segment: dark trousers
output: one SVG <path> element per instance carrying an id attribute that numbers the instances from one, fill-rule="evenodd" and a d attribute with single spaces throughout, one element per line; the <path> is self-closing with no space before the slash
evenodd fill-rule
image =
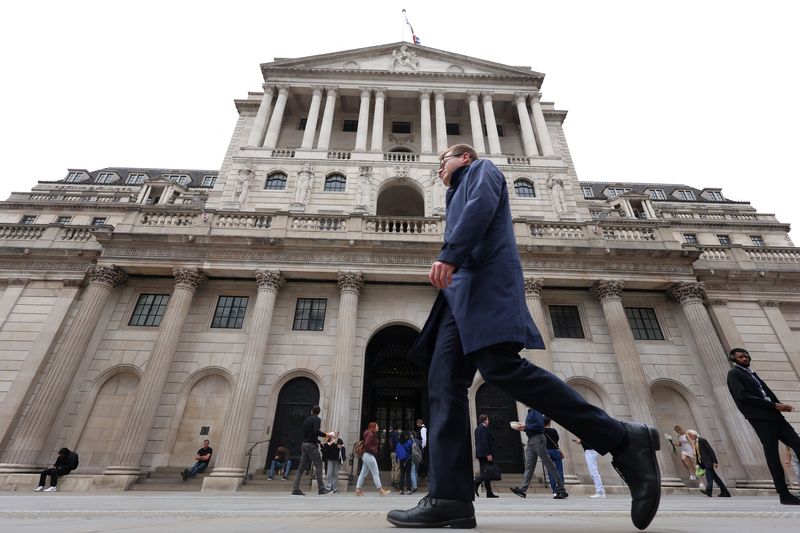
<path id="1" fill-rule="evenodd" d="M 44 486 L 48 475 L 51 477 L 51 486 L 57 486 L 57 477 L 62 476 L 69 474 L 70 470 L 64 467 L 52 467 L 42 471 L 40 475 L 39 486 Z"/>
<path id="2" fill-rule="evenodd" d="M 410 477 L 411 473 L 411 459 L 404 459 L 399 462 L 399 488 L 402 492 L 407 489 L 411 490 L 411 481 Z"/>
<path id="3" fill-rule="evenodd" d="M 778 445 L 779 441 L 787 445 L 800 457 L 800 437 L 790 424 L 782 416 L 779 421 L 757 420 L 749 420 L 762 444 L 767 464 L 773 479 L 776 491 L 781 495 L 786 495 L 790 494 L 781 462 Z"/>
<path id="4" fill-rule="evenodd" d="M 538 410 L 603 454 L 624 443 L 625 429 L 621 422 L 610 417 L 601 409 L 588 403 L 574 390 L 554 375 L 519 356 L 520 346 L 512 343 L 496 344 L 465 356 L 459 338 L 457 327 L 449 308 L 445 305 L 438 326 L 433 356 L 429 367 L 428 384 L 430 423 L 428 434 L 430 457 L 428 482 L 430 495 L 439 498 L 473 501 L 472 464 L 469 403 L 467 393 L 477 369 L 487 382 L 499 388 L 514 399 Z"/>
<path id="5" fill-rule="evenodd" d="M 483 484 L 487 495 L 492 494 L 493 490 L 491 485 L 491 481 L 484 478 L 485 468 L 490 464 L 487 458 L 478 458 L 480 471 L 479 475 L 474 480 L 474 486 L 472 487 L 473 491 L 477 491 L 477 487 Z"/>
<path id="6" fill-rule="evenodd" d="M 323 469 L 320 451 L 318 444 L 302 442 L 300 465 L 297 471 L 293 486 L 293 490 L 299 490 L 302 474 L 306 470 L 313 464 L 316 474 L 319 490 L 325 489 L 325 485 L 323 481 Z"/>
<path id="7" fill-rule="evenodd" d="M 729 492 L 726 486 L 722 480 L 715 471 L 713 467 L 705 467 L 706 475 L 706 487 L 705 491 L 709 494 L 712 494 L 713 490 L 713 485 L 715 480 L 718 485 L 720 489 L 721 494 L 725 494 Z"/>

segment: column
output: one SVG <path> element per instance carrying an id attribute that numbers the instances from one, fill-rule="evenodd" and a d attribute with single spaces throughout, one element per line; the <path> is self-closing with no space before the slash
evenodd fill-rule
<path id="1" fill-rule="evenodd" d="M 484 117 L 485 117 L 490 154 L 493 155 L 499 155 L 502 153 L 500 145 L 492 99 L 492 94 L 489 92 L 482 92 L 482 99 L 484 110 Z"/>
<path id="2" fill-rule="evenodd" d="M 337 87 L 326 87 L 326 100 L 325 109 L 323 115 L 317 147 L 320 150 L 328 150 L 333 123 L 334 114 L 337 96 Z"/>
<path id="3" fill-rule="evenodd" d="M 23 418 L 21 418 L 3 455 L 0 472 L 36 470 L 36 463 L 41 447 L 54 427 L 55 418 L 68 393 L 81 359 L 85 353 L 98 322 L 113 289 L 128 278 L 121 270 L 113 266 L 95 266 L 88 273 L 89 283 L 81 299 L 81 304 L 70 327 L 64 334 L 59 350 L 52 355 L 47 372 L 42 378 L 41 383 Z"/>
<path id="4" fill-rule="evenodd" d="M 430 153 L 433 151 L 432 144 L 432 134 L 430 108 L 430 97 L 431 91 L 428 89 L 419 89 L 420 111 L 421 139 L 421 153 Z"/>
<path id="5" fill-rule="evenodd" d="M 264 83 L 262 85 L 264 92 L 247 144 L 250 146 L 260 147 L 264 138 L 267 120 L 270 114 L 272 104 L 272 100 L 274 96 L 274 86 Z"/>
<path id="6" fill-rule="evenodd" d="M 543 156 L 551 156 L 554 154 L 550 137 L 544 117 L 540 102 L 541 94 L 537 92 L 531 96 L 531 115 L 535 132 L 539 142 Z"/>
<path id="7" fill-rule="evenodd" d="M 792 379 L 796 381 L 800 378 L 800 346 L 798 346 L 797 338 L 792 331 L 781 311 L 779 302 L 772 300 L 763 300 L 759 302 L 768 320 L 780 342 L 794 370 L 795 375 Z"/>
<path id="8" fill-rule="evenodd" d="M 538 366 L 552 372 L 553 368 L 552 356 L 549 350 L 550 339 L 549 335 L 549 331 L 546 326 L 545 315 L 541 297 L 541 292 L 543 288 L 543 279 L 539 278 L 524 278 L 526 303 L 535 324 L 539 330 L 545 345 L 545 350 L 525 350 L 526 354 L 527 358 L 532 360 Z M 529 353 L 531 357 L 527 357 Z"/>
<path id="9" fill-rule="evenodd" d="M 531 157 L 539 155 L 536 145 L 533 129 L 531 123 L 530 116 L 528 115 L 526 103 L 527 93 L 517 92 L 514 96 L 519 119 L 525 156 Z"/>
<path id="10" fill-rule="evenodd" d="M 337 281 L 340 294 L 340 298 L 337 327 L 336 350 L 331 387 L 331 405 L 328 410 L 331 430 L 338 430 L 343 439 L 354 438 L 356 434 L 350 435 L 349 426 L 351 415 L 353 353 L 359 296 L 364 284 L 364 275 L 360 272 L 340 271 L 337 276 Z"/>
<path id="11" fill-rule="evenodd" d="M 726 354 L 720 342 L 704 303 L 705 292 L 703 283 L 680 283 L 669 291 L 669 297 L 680 304 L 688 322 L 705 375 L 703 381 L 706 386 L 704 392 L 711 388 L 711 399 L 716 404 L 715 415 L 721 423 L 717 428 L 720 432 L 721 439 L 732 452 L 734 448 L 737 456 L 731 458 L 731 465 L 741 465 L 750 480 L 765 480 L 771 478 L 765 463 L 761 446 L 749 423 L 739 413 L 727 387 L 727 374 L 731 367 Z"/>
<path id="12" fill-rule="evenodd" d="M 198 287 L 206 278 L 203 274 L 192 270 L 175 268 L 173 272 L 176 282 L 161 322 L 152 352 L 147 362 L 137 390 L 135 399 L 118 445 L 115 458 L 112 465 L 107 467 L 104 473 L 112 475 L 139 475 L 141 459 L 162 394 L 166 379 L 180 335 L 194 295 Z"/>
<path id="13" fill-rule="evenodd" d="M 306 149 L 312 149 L 314 141 L 321 102 L 322 88 L 321 86 L 313 86 L 312 98 L 310 106 L 307 114 L 306 123 L 301 145 L 301 148 Z"/>
<path id="14" fill-rule="evenodd" d="M 479 107 L 477 102 L 479 93 L 476 91 L 467 91 L 467 97 L 470 113 L 471 126 L 473 141 L 473 146 L 478 154 L 484 154 L 485 152 Z"/>
<path id="15" fill-rule="evenodd" d="M 283 116 L 289 92 L 289 86 L 285 85 L 278 86 L 278 94 L 269 124 L 263 146 L 271 149 L 276 147 L 282 123 Z"/>
<path id="16" fill-rule="evenodd" d="M 266 351 L 276 297 L 286 280 L 279 270 L 256 272 L 258 291 L 249 326 L 248 336 L 243 355 L 239 373 L 236 377 L 232 395 L 219 444 L 213 471 L 203 480 L 203 490 L 236 490 L 244 475 L 245 457 L 244 453 L 248 447 L 248 435 L 256 403 L 257 393 Z"/>
<path id="17" fill-rule="evenodd" d="M 384 105 L 386 88 L 375 88 L 375 101 L 371 145 L 371 151 L 376 152 L 382 152 Z"/>
<path id="18" fill-rule="evenodd" d="M 434 90 L 435 106 L 435 112 L 437 144 L 437 152 L 442 152 L 448 148 L 445 107 L 445 99 L 446 93 L 442 90 Z"/>
<path id="19" fill-rule="evenodd" d="M 357 129 L 354 151 L 366 151 L 367 137 L 368 133 L 369 111 L 371 94 L 372 90 L 369 88 L 363 87 L 361 89 L 361 97 L 358 122 Z"/>
<path id="20" fill-rule="evenodd" d="M 623 305 L 621 296 L 624 285 L 622 280 L 605 280 L 596 282 L 589 291 L 600 300 L 608 327 L 621 377 L 634 421 L 658 427 L 658 419 L 654 408 L 648 379 L 643 368 Z M 658 454 L 658 459 L 662 474 L 662 485 L 679 486 L 683 484 L 678 478 L 671 458 L 665 452 L 664 446 Z"/>
<path id="21" fill-rule="evenodd" d="M 744 341 L 734 321 L 727 304 L 727 300 L 716 298 L 707 298 L 708 309 L 712 320 L 726 353 L 736 347 L 745 347 Z"/>

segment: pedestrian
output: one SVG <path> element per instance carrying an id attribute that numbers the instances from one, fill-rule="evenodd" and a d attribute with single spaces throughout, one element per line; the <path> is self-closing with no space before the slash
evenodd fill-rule
<path id="1" fill-rule="evenodd" d="M 506 178 L 491 161 L 479 159 L 473 147 L 460 143 L 440 153 L 439 177 L 447 188 L 444 244 L 429 273 L 429 282 L 440 290 L 424 327 L 409 354 L 409 359 L 428 368 L 428 391 L 430 420 L 428 478 L 429 494 L 412 509 L 391 511 L 386 518 L 395 526 L 434 527 L 475 527 L 469 446 L 469 391 L 477 369 L 485 380 L 515 399 L 540 411 L 592 445 L 599 453 L 612 453 L 614 463 L 632 493 L 631 519 L 636 527 L 646 529 L 656 514 L 660 499 L 660 476 L 656 455 L 661 439 L 655 427 L 615 420 L 599 408 L 586 402 L 580 395 L 553 374 L 518 356 L 522 347 L 543 349 L 544 344 L 526 306 L 522 269 L 515 239 Z"/>
<path id="2" fill-rule="evenodd" d="M 573 441 L 581 445 L 584 450 L 584 455 L 588 470 L 595 486 L 595 493 L 589 498 L 602 499 L 606 498 L 605 490 L 599 470 L 597 461 L 599 456 L 598 452 L 592 448 L 580 439 L 573 439 Z"/>
<path id="3" fill-rule="evenodd" d="M 554 462 L 547 451 L 547 440 L 545 434 L 545 423 L 544 416 L 533 408 L 529 408 L 524 426 L 520 426 L 518 431 L 525 431 L 528 438 L 525 450 L 525 467 L 522 484 L 523 485 L 509 489 L 516 495 L 525 498 L 527 490 L 532 480 L 537 461 L 540 458 L 551 480 L 555 480 L 556 486 L 553 499 L 563 499 L 568 497 L 563 481 Z"/>
<path id="4" fill-rule="evenodd" d="M 373 481 L 381 496 L 387 495 L 392 491 L 382 487 L 377 461 L 378 453 L 378 439 L 377 434 L 380 429 L 377 422 L 369 422 L 367 428 L 362 435 L 365 445 L 365 450 L 362 456 L 362 466 L 357 480 L 355 492 L 356 497 L 364 495 L 361 489 L 368 472 L 371 474 Z"/>
<path id="5" fill-rule="evenodd" d="M 710 498 L 713 494 L 713 485 L 715 480 L 720 488 L 720 497 L 730 497 L 731 495 L 723 481 L 716 472 L 719 466 L 717 457 L 710 443 L 699 435 L 695 430 L 689 430 L 685 432 L 691 440 L 695 451 L 695 457 L 697 465 L 701 468 L 705 470 L 706 480 L 706 488 L 701 491 Z"/>
<path id="6" fill-rule="evenodd" d="M 792 449 L 788 446 L 785 446 L 785 459 L 784 464 L 792 469 L 795 477 L 795 484 L 800 486 L 800 461 L 797 454 L 793 453 Z"/>
<path id="7" fill-rule="evenodd" d="M 558 444 L 560 438 L 557 430 L 551 427 L 552 421 L 545 416 L 544 421 L 547 452 L 556 467 L 559 478 L 563 486 L 564 481 L 563 464 L 563 454 Z M 548 480 L 554 496 L 557 494 L 558 483 L 553 477 L 548 474 Z"/>
<path id="8" fill-rule="evenodd" d="M 490 422 L 487 415 L 481 414 L 474 434 L 475 440 L 475 455 L 479 462 L 479 475 L 473 479 L 475 496 L 479 495 L 479 487 L 483 483 L 487 498 L 498 498 L 499 496 L 494 493 L 491 484 L 491 480 L 486 478 L 486 468 L 493 463 L 494 447 L 494 439 L 488 429 Z"/>
<path id="9" fill-rule="evenodd" d="M 63 446 L 58 452 L 57 457 L 53 466 L 44 470 L 40 474 L 39 485 L 33 490 L 36 492 L 54 492 L 58 490 L 57 485 L 58 477 L 67 475 L 76 469 L 79 464 L 79 458 L 78 454 Z M 46 477 L 50 475 L 51 481 L 50 486 L 45 489 Z"/>
<path id="10" fill-rule="evenodd" d="M 409 494 L 415 493 L 418 489 L 418 480 L 417 473 L 418 467 L 422 460 L 422 450 L 421 441 L 415 431 L 409 431 L 412 442 L 412 457 L 410 473 L 411 490 Z M 417 451 L 415 452 L 415 447 Z"/>
<path id="11" fill-rule="evenodd" d="M 399 438 L 401 433 L 400 424 L 395 423 L 394 427 L 390 428 L 389 433 L 389 445 L 391 461 L 391 483 L 393 487 L 399 487 L 399 463 L 397 458 L 396 449 Z"/>
<path id="12" fill-rule="evenodd" d="M 320 431 L 321 421 L 319 415 L 322 409 L 318 405 L 313 407 L 310 415 L 303 421 L 303 440 L 301 448 L 301 456 L 299 466 L 297 470 L 292 491 L 292 495 L 306 495 L 300 488 L 301 479 L 303 472 L 313 465 L 316 473 L 318 490 L 318 494 L 323 495 L 333 493 L 324 486 L 322 473 L 323 469 L 319 445 L 319 437 L 327 437 L 327 433 Z"/>
<path id="13" fill-rule="evenodd" d="M 412 453 L 413 441 L 409 432 L 402 432 L 399 437 L 396 448 L 397 459 L 399 466 L 399 474 L 398 479 L 400 495 L 404 495 L 406 490 L 411 494 L 411 481 L 410 477 L 412 460 Z"/>
<path id="14" fill-rule="evenodd" d="M 187 481 L 190 478 L 192 478 L 198 474 L 204 472 L 207 468 L 214 450 L 210 446 L 210 441 L 207 439 L 203 441 L 202 446 L 197 452 L 194 458 L 195 463 L 190 467 L 183 470 L 181 474 L 183 481 Z"/>
<path id="15" fill-rule="evenodd" d="M 800 505 L 800 498 L 790 492 L 786 482 L 786 478 L 781 464 L 778 447 L 779 441 L 790 447 L 796 454 L 800 455 L 800 437 L 781 413 L 794 411 L 793 406 L 780 401 L 767 385 L 750 367 L 752 359 L 748 351 L 742 348 L 734 348 L 729 353 L 729 357 L 734 366 L 729 371 L 727 377 L 727 385 L 736 406 L 753 428 L 762 445 L 769 470 L 781 504 L 790 505 Z"/>
<path id="16" fill-rule="evenodd" d="M 675 425 L 674 430 L 678 436 L 678 445 L 670 438 L 669 441 L 674 450 L 679 448 L 681 455 L 681 461 L 683 465 L 689 473 L 689 480 L 696 480 L 695 471 L 695 458 L 694 447 L 683 429 L 680 425 Z"/>
<path id="17" fill-rule="evenodd" d="M 328 434 L 326 442 L 322 444 L 322 455 L 323 459 L 326 463 L 326 481 L 325 488 L 334 493 L 338 493 L 337 484 L 338 475 L 343 459 L 344 444 L 337 431 L 333 431 Z"/>
<path id="18" fill-rule="evenodd" d="M 423 420 L 418 418 L 416 421 L 416 425 L 420 440 L 423 457 L 422 462 L 417 465 L 417 472 L 419 477 L 425 477 L 427 474 L 429 459 L 428 434 L 428 429 Z"/>

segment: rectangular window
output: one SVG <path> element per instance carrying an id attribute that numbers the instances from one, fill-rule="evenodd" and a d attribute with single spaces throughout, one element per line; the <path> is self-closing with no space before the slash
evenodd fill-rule
<path id="1" fill-rule="evenodd" d="M 215 176 L 207 175 L 203 177 L 202 184 L 203 187 L 213 187 L 215 184 L 217 177 Z"/>
<path id="2" fill-rule="evenodd" d="M 594 198 L 594 193 L 592 188 L 590 187 L 581 187 L 582 192 L 585 199 L 589 199 Z"/>
<path id="3" fill-rule="evenodd" d="M 650 190 L 650 198 L 654 200 L 666 200 L 666 196 L 664 190 L 662 189 L 654 189 Z"/>
<path id="4" fill-rule="evenodd" d="M 158 327 L 160 323 L 169 300 L 169 295 L 165 294 L 141 294 L 138 300 L 132 316 L 129 322 L 129 326 L 147 326 Z"/>
<path id="5" fill-rule="evenodd" d="M 324 325 L 327 302 L 327 299 L 320 299 L 298 298 L 295 313 L 293 325 L 293 330 L 320 331 L 324 330 Z"/>
<path id="6" fill-rule="evenodd" d="M 108 217 L 93 217 L 91 223 L 91 225 L 95 226 L 102 225 L 106 224 L 107 218 Z"/>
<path id="7" fill-rule="evenodd" d="M 69 183 L 81 181 L 82 177 L 82 173 L 78 172 L 70 172 L 65 180 L 67 182 L 71 182 Z"/>
<path id="8" fill-rule="evenodd" d="M 625 188 L 609 187 L 608 190 L 608 196 L 613 198 L 614 197 L 619 196 L 631 190 L 631 188 Z"/>
<path id="9" fill-rule="evenodd" d="M 114 181 L 116 177 L 113 173 L 105 172 L 101 172 L 98 176 L 95 181 L 98 184 L 105 184 L 110 183 Z"/>
<path id="10" fill-rule="evenodd" d="M 708 194 L 709 199 L 716 202 L 720 202 L 724 201 L 724 199 L 721 193 L 717 191 L 710 191 L 706 194 Z"/>
<path id="11" fill-rule="evenodd" d="M 66 225 L 70 224 L 72 216 L 59 216 L 56 222 L 57 224 Z"/>
<path id="12" fill-rule="evenodd" d="M 626 314 L 635 340 L 664 340 L 663 335 L 653 308 L 625 308 Z"/>
<path id="13" fill-rule="evenodd" d="M 577 306 L 571 306 L 551 305 L 549 307 L 551 320 L 553 327 L 554 337 L 567 338 L 585 338 Z"/>
<path id="14" fill-rule="evenodd" d="M 762 236 L 760 235 L 750 235 L 751 243 L 752 241 L 753 246 L 761 246 L 761 247 L 765 246 L 765 243 Z"/>
<path id="15" fill-rule="evenodd" d="M 696 199 L 693 191 L 689 190 L 679 190 L 678 192 L 677 190 L 678 197 L 679 199 L 686 200 L 694 200 Z"/>
<path id="16" fill-rule="evenodd" d="M 457 136 L 461 135 L 460 132 L 460 124 L 456 123 L 446 123 L 446 134 L 449 135 L 453 135 Z"/>
<path id="17" fill-rule="evenodd" d="M 38 215 L 23 215 L 20 220 L 20 224 L 34 224 L 36 220 L 37 216 Z"/>
<path id="18" fill-rule="evenodd" d="M 684 242 L 687 244 L 697 244 L 698 242 L 696 234 L 686 233 L 683 234 Z"/>
<path id="19" fill-rule="evenodd" d="M 146 175 L 142 173 L 133 173 L 128 176 L 126 182 L 127 184 L 136 185 L 140 185 L 144 183 Z"/>
<path id="20" fill-rule="evenodd" d="M 301 118 L 298 125 L 298 130 L 305 130 L 306 128 L 307 122 L 307 118 Z"/>
<path id="21" fill-rule="evenodd" d="M 731 244 L 731 240 L 729 236 L 730 235 L 723 235 L 719 234 L 721 235 L 717 235 L 718 240 L 720 245 L 729 245 Z"/>
<path id="22" fill-rule="evenodd" d="M 356 120 L 344 120 L 343 122 L 343 126 L 342 131 L 345 132 L 357 132 L 358 125 L 358 121 Z"/>
<path id="23" fill-rule="evenodd" d="M 248 303 L 248 297 L 220 296 L 211 325 L 212 328 L 220 328 L 241 329 L 245 315 L 245 313 Z"/>
<path id="24" fill-rule="evenodd" d="M 398 122 L 394 121 L 396 122 L 392 122 L 392 133 L 397 134 L 411 134 L 411 122 Z"/>

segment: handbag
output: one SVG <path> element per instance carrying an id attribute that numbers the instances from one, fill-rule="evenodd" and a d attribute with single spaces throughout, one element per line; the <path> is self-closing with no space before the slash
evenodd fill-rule
<path id="1" fill-rule="evenodd" d="M 501 471 L 499 466 L 494 464 L 488 464 L 484 469 L 482 477 L 486 481 L 498 481 L 502 480 L 502 476 Z"/>
<path id="2" fill-rule="evenodd" d="M 703 469 L 700 465 L 696 465 L 695 472 L 695 476 L 698 478 L 705 476 L 705 469 Z"/>
<path id="3" fill-rule="evenodd" d="M 545 435 L 547 438 L 555 447 L 559 452 L 561 460 L 562 459 L 566 458 L 565 457 L 563 452 L 555 441 L 545 432 Z"/>

